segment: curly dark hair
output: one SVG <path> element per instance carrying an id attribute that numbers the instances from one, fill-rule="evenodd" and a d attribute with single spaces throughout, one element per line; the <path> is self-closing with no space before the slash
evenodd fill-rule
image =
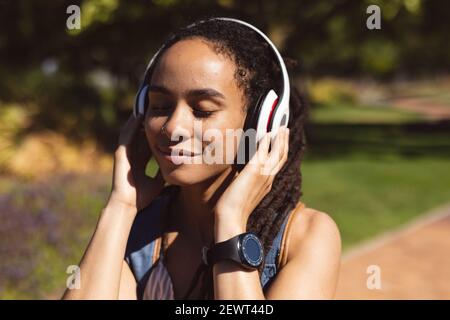
<path id="1" fill-rule="evenodd" d="M 199 38 L 212 47 L 217 53 L 227 55 L 236 65 L 235 77 L 239 88 L 243 90 L 246 101 L 245 108 L 247 112 L 255 106 L 260 96 L 271 88 L 280 93 L 282 82 L 280 67 L 269 44 L 258 34 L 246 26 L 230 21 L 214 19 L 209 17 L 182 28 L 171 34 L 163 45 L 159 56 L 178 41 L 195 38 Z M 287 215 L 297 205 L 302 193 L 301 189 L 302 181 L 300 166 L 306 146 L 306 140 L 304 125 L 309 113 L 309 105 L 304 97 L 298 89 L 291 85 L 289 129 L 290 133 L 288 159 L 283 167 L 275 177 L 273 182 L 271 191 L 267 194 L 250 215 L 247 226 L 247 230 L 256 233 L 261 241 L 265 252 L 269 251 L 273 241 Z M 205 274 L 202 292 L 205 299 L 214 299 L 214 289 L 212 281 L 212 273 L 210 269 Z M 295 60 L 283 58 L 289 70 L 295 65 Z M 192 285 L 188 291 L 186 299 L 193 288 Z M 263 265 L 258 270 L 260 276 Z"/>

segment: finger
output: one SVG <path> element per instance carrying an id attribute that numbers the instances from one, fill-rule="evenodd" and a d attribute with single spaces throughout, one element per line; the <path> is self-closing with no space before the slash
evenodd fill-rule
<path id="1" fill-rule="evenodd" d="M 132 114 L 130 116 L 120 132 L 119 141 L 119 145 L 128 145 L 138 130 L 142 122 L 142 116 L 138 116 L 137 118 Z"/>
<path id="2" fill-rule="evenodd" d="M 256 152 L 250 161 L 250 163 L 255 164 L 259 163 L 257 162 L 263 163 L 267 158 L 268 151 L 270 144 L 272 133 L 271 132 L 267 132 L 260 141 L 258 145 L 258 148 Z"/>
<path id="3" fill-rule="evenodd" d="M 132 174 L 137 182 L 141 177 L 145 175 L 145 170 L 148 162 L 151 156 L 151 152 L 146 138 L 145 131 L 142 131 L 139 129 L 140 125 L 140 118 L 134 118 L 128 125 L 127 129 L 130 136 L 123 140 L 124 145 L 122 146 L 126 148 L 127 157 L 129 162 L 131 166 Z"/>
<path id="4" fill-rule="evenodd" d="M 273 169 L 271 173 L 271 175 L 276 175 L 282 168 L 286 162 L 288 158 L 289 142 L 289 130 L 287 127 L 284 131 L 283 138 L 283 149 L 280 160 Z"/>
<path id="5" fill-rule="evenodd" d="M 149 158 L 151 154 L 151 150 L 148 141 L 145 131 L 138 130 L 135 134 L 135 135 L 132 139 L 131 144 L 136 144 L 136 150 L 139 155 L 142 154 L 145 158 Z"/>
<path id="6" fill-rule="evenodd" d="M 129 162 L 125 160 L 127 160 L 127 151 L 125 146 L 121 145 L 119 145 L 114 154 L 114 171 L 115 173 L 122 172 L 127 172 L 130 168 Z"/>
<path id="7" fill-rule="evenodd" d="M 270 152 L 266 163 L 267 165 L 267 170 L 272 171 L 274 167 L 275 168 L 277 164 L 282 158 L 284 146 L 284 128 L 279 128 L 276 135 L 275 140 L 273 147 Z"/>
<path id="8" fill-rule="evenodd" d="M 145 132 L 139 130 L 135 135 L 130 143 L 130 146 L 133 151 L 133 158 L 134 162 L 139 169 L 144 168 L 144 170 L 146 166 L 151 157 L 151 150 L 149 146 Z"/>
<path id="9" fill-rule="evenodd" d="M 273 132 L 267 132 L 263 137 L 259 145 L 258 146 L 258 151 L 260 154 L 267 155 L 269 152 L 269 148 L 272 140 L 273 134 Z"/>

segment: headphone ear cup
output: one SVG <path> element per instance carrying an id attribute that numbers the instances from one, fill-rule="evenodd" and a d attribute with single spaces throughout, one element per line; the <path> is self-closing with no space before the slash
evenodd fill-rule
<path id="1" fill-rule="evenodd" d="M 258 98 L 254 108 L 249 109 L 244 124 L 243 131 L 244 131 L 239 143 L 238 148 L 238 154 L 243 154 L 245 157 L 245 163 L 238 163 L 237 159 L 240 159 L 237 154 L 235 161 L 238 171 L 241 171 L 245 165 L 250 159 L 252 155 L 250 155 L 250 151 L 247 145 L 245 137 L 245 133 L 250 129 L 257 130 L 257 124 L 258 116 L 260 112 L 262 105 L 263 100 L 264 102 L 265 93 Z M 250 145 L 251 144 L 257 145 L 255 141 L 249 141 Z M 250 140 L 253 135 L 249 135 Z M 256 140 L 256 134 L 255 137 Z"/>
<path id="2" fill-rule="evenodd" d="M 280 127 L 288 127 L 289 123 L 290 112 L 289 107 L 289 101 L 284 100 L 277 104 L 274 110 L 272 111 L 272 115 L 268 125 L 268 130 L 272 131 L 277 132 Z"/>
<path id="3" fill-rule="evenodd" d="M 259 142 L 267 132 L 271 131 L 270 124 L 276 108 L 278 101 L 278 96 L 272 88 L 264 97 L 261 103 L 256 126 L 256 130 L 257 142 Z"/>
<path id="4" fill-rule="evenodd" d="M 135 102 L 134 113 L 135 117 L 139 116 L 140 115 L 144 116 L 145 114 L 146 109 L 148 105 L 149 100 L 148 95 L 149 87 L 148 85 L 144 85 L 138 92 L 136 96 Z"/>
<path id="5" fill-rule="evenodd" d="M 257 130 L 257 125 L 259 114 L 260 114 L 264 99 L 266 95 L 267 94 L 262 94 L 258 99 L 256 105 L 255 103 L 255 107 L 250 110 L 251 113 L 247 116 L 248 122 L 247 120 L 248 124 L 244 127 L 244 130 L 252 129 Z"/>

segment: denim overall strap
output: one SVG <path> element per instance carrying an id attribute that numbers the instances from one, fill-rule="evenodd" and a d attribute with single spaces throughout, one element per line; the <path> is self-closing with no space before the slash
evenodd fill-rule
<path id="1" fill-rule="evenodd" d="M 261 276 L 260 280 L 263 290 L 270 284 L 270 280 L 276 275 L 277 271 L 277 259 L 279 255 L 280 250 L 283 231 L 286 225 L 288 216 L 287 216 L 284 221 L 279 231 L 273 241 L 272 246 L 269 251 L 266 255 L 264 262 L 264 267 Z"/>
<path id="2" fill-rule="evenodd" d="M 296 211 L 299 211 L 305 207 L 304 203 L 299 202 L 294 210 L 291 210 L 285 218 L 284 222 L 281 226 L 279 231 L 274 239 L 271 247 L 265 258 L 263 271 L 261 274 L 260 280 L 263 290 L 267 289 L 273 279 L 279 270 L 278 270 L 282 264 L 280 264 L 281 259 L 283 254 L 285 250 L 286 238 L 290 223 L 292 220 L 293 216 Z M 299 210 L 295 209 L 299 208 Z"/>
<path id="3" fill-rule="evenodd" d="M 126 248 L 125 259 L 129 266 L 137 282 L 137 295 L 138 299 L 142 299 L 143 294 L 150 272 L 151 268 L 157 260 L 159 240 L 163 226 L 162 216 L 169 202 L 172 189 L 172 186 L 166 186 L 157 198 L 153 200 L 151 204 L 138 212 L 132 225 Z"/>

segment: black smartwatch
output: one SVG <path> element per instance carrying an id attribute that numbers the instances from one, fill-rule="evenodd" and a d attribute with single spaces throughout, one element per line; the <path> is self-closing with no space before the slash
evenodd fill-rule
<path id="1" fill-rule="evenodd" d="M 264 255 L 262 245 L 258 237 L 253 232 L 245 232 L 247 233 L 240 234 L 232 238 L 222 242 L 216 243 L 212 248 L 208 249 L 204 246 L 203 255 L 203 260 L 205 264 L 212 266 L 219 261 L 226 260 L 231 260 L 236 262 L 247 269 L 256 269 L 263 263 Z"/>

